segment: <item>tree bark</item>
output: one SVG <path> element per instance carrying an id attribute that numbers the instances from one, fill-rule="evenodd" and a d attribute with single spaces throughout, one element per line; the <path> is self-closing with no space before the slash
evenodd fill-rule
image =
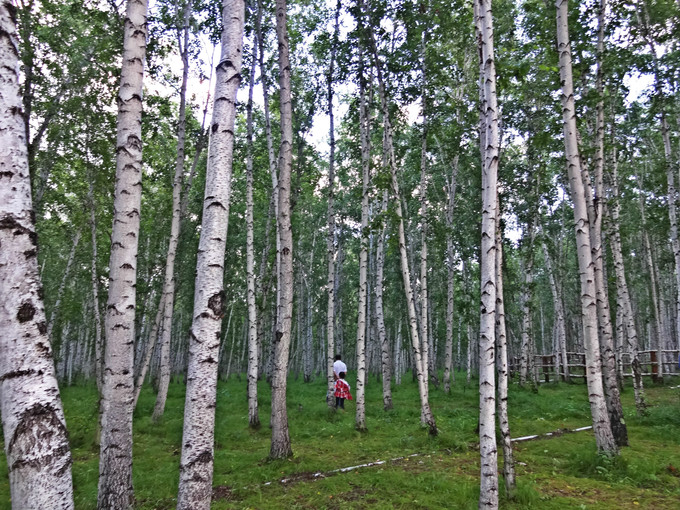
<path id="1" fill-rule="evenodd" d="M 255 32 L 252 49 L 252 61 L 249 79 L 249 90 L 247 106 L 247 151 L 246 174 L 246 255 L 247 295 L 248 319 L 248 353 L 247 382 L 249 426 L 254 429 L 260 428 L 260 423 L 258 405 L 257 379 L 259 363 L 258 357 L 259 343 L 257 325 L 256 282 L 254 268 L 253 180 L 253 96 L 255 81 L 255 64 L 257 60 L 258 46 L 257 34 Z M 256 15 L 260 24 L 262 12 L 259 8 Z"/>
<path id="2" fill-rule="evenodd" d="M 376 318 L 378 334 L 381 350 L 381 362 L 383 405 L 384 410 L 387 411 L 393 408 L 393 404 L 391 391 L 392 365 L 389 342 L 387 338 L 384 316 L 384 300 L 383 296 L 384 282 L 384 251 L 386 228 L 385 223 L 385 215 L 387 211 L 388 195 L 387 190 L 384 190 L 381 206 L 381 216 L 382 222 L 378 238 L 376 253 L 375 304 Z"/>
<path id="3" fill-rule="evenodd" d="M 209 148 L 201 232 L 197 261 L 193 319 L 190 334 L 186 397 L 177 509 L 209 509 L 212 493 L 215 407 L 221 323 L 224 314 L 226 298 L 223 287 L 224 262 L 231 187 L 236 97 L 241 78 L 242 49 L 244 25 L 244 0 L 224 0 L 222 6 L 223 23 L 221 59 L 216 69 L 215 95 Z"/>
<path id="4" fill-rule="evenodd" d="M 52 314 L 51 312 L 47 328 L 47 334 L 48 338 L 52 338 L 52 334 L 55 322 L 60 308 L 61 302 L 71 270 L 75 256 L 75 253 L 81 238 L 81 232 L 79 229 L 74 237 L 73 242 L 59 288 L 58 288 L 56 300 L 52 308 Z"/>
<path id="5" fill-rule="evenodd" d="M 60 398 L 47 328 L 37 257 L 37 235 L 35 230 L 25 129 L 19 85 L 19 51 L 15 20 L 15 8 L 10 0 L 0 2 L 0 76 L 3 90 L 0 94 L 0 145 L 2 151 L 0 183 L 0 313 L 0 411 L 4 436 L 4 446 L 9 474 L 10 494 L 13 508 L 41 508 L 70 509 L 74 508 L 71 469 L 72 461 L 62 404 Z"/>
<path id="6" fill-rule="evenodd" d="M 572 199 L 574 206 L 574 216 L 576 240 L 581 286 L 581 299 L 586 361 L 586 375 L 592 419 L 598 451 L 603 454 L 618 455 L 618 449 L 612 431 L 604 394 L 600 356 L 595 278 L 595 272 L 591 248 L 590 233 L 587 207 L 577 140 L 576 116 L 574 100 L 571 54 L 568 30 L 568 0 L 558 0 L 556 4 L 557 9 L 557 47 L 562 88 L 563 126 L 565 145 L 565 152 Z"/>
<path id="7" fill-rule="evenodd" d="M 365 348 L 366 344 L 367 288 L 368 231 L 369 201 L 370 164 L 370 134 L 369 117 L 367 109 L 366 92 L 366 79 L 364 73 L 363 48 L 359 45 L 358 53 L 359 64 L 361 158 L 362 178 L 361 223 L 361 229 L 359 261 L 359 278 L 357 332 L 356 348 L 357 362 L 356 407 L 356 413 L 355 428 L 360 431 L 367 431 L 365 413 L 365 396 L 366 362 Z"/>
<path id="8" fill-rule="evenodd" d="M 185 155 L 186 123 L 186 95 L 189 70 L 189 24 L 191 13 L 191 1 L 186 1 L 183 16 L 182 43 L 180 49 L 183 67 L 182 80 L 180 90 L 180 99 L 177 138 L 177 152 L 173 185 L 173 200 L 170 238 L 167 251 L 162 299 L 163 303 L 163 314 L 161 338 L 160 342 L 161 356 L 160 372 L 158 393 L 152 417 L 152 422 L 158 422 L 164 413 L 170 379 L 170 346 L 172 323 L 174 308 L 175 280 L 175 261 L 179 239 L 181 219 L 182 185 Z"/>
<path id="9" fill-rule="evenodd" d="M 408 313 L 409 329 L 411 338 L 416 376 L 418 383 L 421 406 L 421 416 L 424 417 L 429 430 L 430 435 L 438 435 L 437 426 L 427 398 L 426 383 L 421 352 L 421 344 L 415 305 L 415 296 L 412 288 L 403 217 L 397 173 L 397 164 L 393 144 L 393 137 L 382 69 L 371 27 L 366 28 L 368 38 L 372 48 L 373 58 L 376 69 L 381 106 L 385 133 L 384 138 L 386 145 L 391 174 L 391 184 L 398 227 L 398 238 L 402 276 Z"/>
<path id="10" fill-rule="evenodd" d="M 495 413 L 496 401 L 495 360 L 495 333 L 497 292 L 496 273 L 496 231 L 498 204 L 497 199 L 497 187 L 499 156 L 498 111 L 496 89 L 493 19 L 491 9 L 491 0 L 475 0 L 476 15 L 475 19 L 478 35 L 480 62 L 480 96 L 482 97 L 480 119 L 482 170 L 482 202 L 481 255 L 480 271 L 481 277 L 481 296 L 479 358 L 479 388 L 480 404 L 479 427 L 480 453 L 480 509 L 498 509 L 498 485 Z"/>
<path id="11" fill-rule="evenodd" d="M 278 306 L 276 329 L 274 337 L 274 364 L 272 380 L 271 413 L 272 439 L 269 457 L 273 459 L 285 458 L 292 455 L 286 406 L 287 377 L 291 334 L 293 299 L 293 239 L 291 221 L 291 202 L 290 204 L 293 136 L 292 129 L 291 72 L 287 28 L 287 0 L 276 0 L 276 26 L 279 54 L 279 70 L 281 131 L 281 141 L 278 164 L 278 208 L 277 221 L 280 243 L 280 262 L 277 287 L 280 291 L 280 301 Z"/>
<path id="12" fill-rule="evenodd" d="M 333 98 L 334 68 L 339 36 L 339 15 L 342 1 L 338 0 L 334 18 L 334 32 L 329 65 L 327 94 L 329 123 L 329 147 L 328 200 L 327 222 L 328 226 L 327 241 L 327 257 L 328 267 L 326 288 L 327 294 L 327 320 L 326 325 L 327 347 L 326 366 L 327 388 L 327 403 L 330 409 L 334 407 L 334 376 L 333 367 L 335 351 L 335 310 L 336 304 L 335 285 L 335 269 L 337 253 L 336 246 L 336 220 L 334 204 L 335 164 L 335 151 L 336 147 L 335 136 Z"/>
<path id="13" fill-rule="evenodd" d="M 130 509 L 134 502 L 132 479 L 132 422 L 134 346 L 136 299 L 136 273 L 140 219 L 142 168 L 142 104 L 144 63 L 146 59 L 147 0 L 128 0 L 125 15 L 122 65 L 118 103 L 116 168 L 116 181 L 114 199 L 114 213 L 110 261 L 109 290 L 105 323 L 106 337 L 103 388 L 101 402 L 101 421 L 102 427 L 99 472 L 98 509 Z"/>

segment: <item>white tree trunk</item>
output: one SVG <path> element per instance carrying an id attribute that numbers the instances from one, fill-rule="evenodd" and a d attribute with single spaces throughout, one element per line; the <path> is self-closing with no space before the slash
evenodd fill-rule
<path id="1" fill-rule="evenodd" d="M 244 0 L 223 0 L 223 25 L 221 58 L 216 70 L 215 96 L 208 159 L 201 231 L 197 262 L 193 318 L 190 335 L 188 370 L 177 509 L 195 510 L 208 509 L 211 501 L 213 468 L 215 406 L 221 323 L 224 314 L 226 297 L 223 289 L 224 259 L 231 187 L 236 97 L 240 80 L 244 23 Z"/>
<path id="2" fill-rule="evenodd" d="M 574 218 L 581 288 L 581 300 L 586 362 L 586 375 L 591 413 L 598 451 L 605 454 L 617 454 L 618 450 L 612 431 L 604 395 L 600 357 L 596 295 L 595 276 L 589 231 L 589 222 L 578 147 L 575 106 L 574 101 L 571 54 L 568 30 L 568 0 L 558 0 L 556 4 L 557 10 L 557 47 L 562 88 L 565 152 L 572 199 L 574 206 Z"/>
<path id="3" fill-rule="evenodd" d="M 0 100 L 0 145 L 2 152 L 0 187 L 0 329 L 0 408 L 9 478 L 12 507 L 18 509 L 73 509 L 73 494 L 71 472 L 71 457 L 65 420 L 57 383 L 47 327 L 37 259 L 37 236 L 34 225 L 27 149 L 19 83 L 18 42 L 12 1 L 4 0 L 0 3 L 0 74 L 2 81 Z"/>
<path id="4" fill-rule="evenodd" d="M 89 216 L 91 235 L 92 252 L 91 265 L 91 279 L 93 302 L 93 313 L 95 321 L 95 338 L 94 351 L 95 375 L 98 391 L 101 397 L 103 378 L 102 366 L 103 356 L 103 349 L 101 315 L 99 299 L 99 286 L 97 270 L 97 237 L 95 211 L 93 175 L 89 175 L 88 181 L 88 194 Z"/>
<path id="5" fill-rule="evenodd" d="M 170 346 L 173 314 L 174 310 L 175 278 L 175 261 L 179 239 L 181 221 L 182 185 L 185 155 L 186 121 L 186 95 L 189 70 L 189 24 L 191 12 L 191 2 L 187 1 L 184 9 L 183 18 L 182 43 L 180 49 L 183 67 L 183 72 L 180 90 L 180 98 L 177 141 L 177 151 L 173 184 L 173 197 L 171 229 L 166 258 L 163 292 L 161 298 L 163 302 L 163 314 L 161 338 L 159 346 L 161 350 L 161 358 L 159 384 L 157 397 L 152 417 L 152 422 L 157 422 L 163 416 L 166 403 L 171 371 L 170 360 Z"/>
<path id="6" fill-rule="evenodd" d="M 291 205 L 290 201 L 292 160 L 292 128 L 291 73 L 287 27 L 287 9 L 286 0 L 276 0 L 276 24 L 279 53 L 279 69 L 281 132 L 281 141 L 278 165 L 278 208 L 277 221 L 280 243 L 280 260 L 277 289 L 280 293 L 275 334 L 272 340 L 274 344 L 274 363 L 272 380 L 271 411 L 272 435 L 270 453 L 270 458 L 277 459 L 288 457 L 292 455 L 286 406 L 287 377 L 291 334 L 293 299 L 293 239 L 291 221 Z"/>
<path id="7" fill-rule="evenodd" d="M 444 374 L 444 392 L 449 394 L 451 382 L 455 382 L 455 372 L 453 360 L 453 331 L 454 309 L 455 275 L 454 269 L 455 265 L 454 261 L 455 256 L 453 239 L 452 238 L 456 189 L 457 185 L 458 163 L 459 159 L 457 154 L 453 162 L 451 176 L 447 178 L 447 194 L 446 225 L 449 230 L 447 234 L 446 256 L 447 274 L 447 304 L 446 327 L 445 365 Z M 458 353 L 460 353 L 460 342 L 458 345 Z M 440 146 L 440 151 L 443 157 L 443 152 Z"/>
<path id="8" fill-rule="evenodd" d="M 421 354 L 421 344 L 415 305 L 415 295 L 412 287 L 403 217 L 397 173 L 397 165 L 393 142 L 393 137 L 381 63 L 378 57 L 378 53 L 371 27 L 366 27 L 372 50 L 372 54 L 377 74 L 378 86 L 384 125 L 384 141 L 390 167 L 392 192 L 395 205 L 395 211 L 398 223 L 398 235 L 401 269 L 407 307 L 410 333 L 414 358 L 413 363 L 418 383 L 421 406 L 421 415 L 425 420 L 431 435 L 438 435 L 436 423 L 427 398 L 426 382 L 423 367 L 423 362 Z"/>
<path id="9" fill-rule="evenodd" d="M 334 35 L 332 44 L 328 76 L 328 86 L 327 93 L 328 103 L 330 151 L 329 158 L 328 189 L 328 205 L 327 222 L 328 226 L 327 241 L 327 281 L 326 285 L 327 297 L 327 321 L 326 325 L 327 347 L 326 366 L 327 388 L 327 403 L 330 409 L 334 407 L 334 376 L 333 367 L 335 351 L 335 309 L 336 305 L 335 282 L 335 269 L 337 253 L 336 246 L 336 221 L 334 205 L 335 151 L 336 146 L 335 139 L 333 97 L 334 70 L 339 34 L 339 17 L 341 2 L 338 0 L 334 20 Z"/>
<path id="10" fill-rule="evenodd" d="M 257 59 L 258 47 L 257 32 L 254 36 L 252 51 L 252 61 L 249 79 L 249 91 L 247 107 L 247 150 L 246 173 L 246 263 L 248 322 L 248 352 L 247 383 L 249 426 L 254 429 L 260 428 L 257 392 L 258 371 L 259 363 L 258 357 L 259 343 L 257 325 L 256 282 L 254 268 L 253 181 L 253 96 L 255 81 L 255 63 Z M 262 10 L 258 8 L 257 16 L 259 25 L 262 14 Z"/>
<path id="11" fill-rule="evenodd" d="M 133 409 L 136 408 L 138 400 L 151 360 L 158 335 L 158 331 L 164 314 L 162 308 L 165 305 L 161 296 L 158 309 L 157 309 L 154 321 L 144 349 L 144 354 L 140 364 L 138 373 L 135 381 L 133 405 Z"/>
<path id="12" fill-rule="evenodd" d="M 495 266 L 496 276 L 496 338 L 498 382 L 498 419 L 503 451 L 504 463 L 503 470 L 506 494 L 511 499 L 515 488 L 515 475 L 512 445 L 508 414 L 508 366 L 507 343 L 504 303 L 502 262 L 503 261 L 502 242 L 500 231 L 497 225 L 495 241 L 496 245 L 496 262 Z"/>
<path id="13" fill-rule="evenodd" d="M 384 281 L 384 249 L 386 228 L 383 222 L 379 233 L 376 254 L 375 306 L 378 335 L 381 351 L 381 366 L 383 394 L 383 407 L 385 411 L 389 410 L 393 408 L 391 389 L 392 367 L 389 342 L 387 337 L 384 316 L 384 301 L 383 297 Z M 381 209 L 381 213 L 384 222 L 384 216 L 387 212 L 388 196 L 387 190 L 383 190 L 383 195 Z"/>
<path id="14" fill-rule="evenodd" d="M 146 59 L 147 0 L 128 0 L 126 7 L 122 65 L 118 103 L 116 166 L 116 181 L 114 199 L 114 213 L 110 261 L 109 289 L 105 323 L 106 337 L 103 386 L 101 402 L 101 442 L 99 470 L 98 508 L 121 510 L 132 507 L 134 500 L 132 481 L 132 423 L 134 382 L 133 377 L 136 298 L 136 272 L 142 186 L 142 103 L 144 63 Z"/>
<path id="15" fill-rule="evenodd" d="M 370 128 L 366 97 L 366 79 L 364 75 L 363 48 L 360 44 L 359 50 L 360 126 L 362 178 L 361 223 L 361 230 L 359 262 L 359 278 L 357 330 L 356 350 L 357 362 L 356 411 L 355 428 L 360 431 L 366 431 L 365 402 L 366 356 L 365 350 L 366 344 L 367 290 L 368 229 L 369 203 L 370 161 Z"/>
<path id="16" fill-rule="evenodd" d="M 479 353 L 479 390 L 480 404 L 479 427 L 480 453 L 480 490 L 479 509 L 498 509 L 498 484 L 495 412 L 496 404 L 495 359 L 496 288 L 496 259 L 497 183 L 499 156 L 498 112 L 497 104 L 493 22 L 491 7 L 491 0 L 475 0 L 477 26 L 480 56 L 480 94 L 483 98 L 480 117 L 482 168 L 482 204 L 481 257 L 480 269 L 481 279 L 481 299 Z"/>
<path id="17" fill-rule="evenodd" d="M 58 288 L 56 300 L 52 308 L 52 314 L 51 312 L 47 328 L 47 334 L 48 338 L 52 338 L 53 329 L 61 304 L 63 296 L 73 263 L 75 257 L 75 253 L 81 238 L 81 232 L 79 229 L 74 237 L 73 242 L 67 261 L 59 288 Z"/>
<path id="18" fill-rule="evenodd" d="M 554 306 L 556 337 L 556 346 L 555 350 L 556 362 L 556 375 L 563 374 L 563 380 L 570 381 L 566 344 L 566 325 L 564 309 L 561 292 L 558 286 L 551 258 L 544 240 L 542 245 L 544 253 L 544 257 L 549 279 L 553 300 Z"/>

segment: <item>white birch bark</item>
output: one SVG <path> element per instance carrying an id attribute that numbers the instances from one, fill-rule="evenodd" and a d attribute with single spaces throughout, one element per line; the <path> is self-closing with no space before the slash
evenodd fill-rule
<path id="1" fill-rule="evenodd" d="M 498 112 L 496 86 L 493 21 L 491 9 L 491 0 L 475 0 L 476 16 L 480 57 L 480 94 L 483 98 L 480 115 L 482 170 L 482 205 L 481 260 L 480 266 L 481 284 L 480 334 L 479 343 L 479 388 L 480 404 L 479 427 L 480 455 L 480 490 L 479 509 L 498 509 L 498 484 L 495 412 L 496 404 L 495 359 L 495 334 L 497 287 L 496 280 L 496 260 L 497 182 L 499 155 Z"/>
<path id="2" fill-rule="evenodd" d="M 132 435 L 134 343 L 136 299 L 136 272 L 141 201 L 142 161 L 142 136 L 141 132 L 143 75 L 146 56 L 147 16 L 147 0 L 128 0 L 126 7 L 122 65 L 118 103 L 116 169 L 116 181 L 114 199 L 114 213 L 110 261 L 109 289 L 105 323 L 106 337 L 103 386 L 101 402 L 101 443 L 99 469 L 98 508 L 121 510 L 132 507 L 134 500 L 132 481 Z"/>
<path id="3" fill-rule="evenodd" d="M 161 298 L 163 302 L 163 316 L 160 343 L 161 355 L 159 386 L 152 418 L 152 422 L 158 422 L 164 413 L 170 379 L 171 368 L 170 363 L 170 344 L 174 306 L 175 284 L 175 261 L 179 239 L 181 218 L 182 186 L 185 156 L 186 122 L 186 95 L 189 70 L 189 24 L 191 12 L 191 1 L 186 1 L 183 16 L 182 43 L 180 47 L 183 69 L 182 80 L 180 88 L 180 99 L 177 138 L 177 151 L 173 183 L 171 231 L 167 250 L 163 290 Z"/>
<path id="4" fill-rule="evenodd" d="M 556 337 L 556 347 L 555 351 L 556 361 L 556 371 L 558 375 L 563 373 L 563 380 L 570 381 L 566 344 L 566 326 L 565 315 L 561 292 L 558 286 L 551 258 L 544 240 L 542 240 L 542 245 L 544 253 L 544 258 L 548 274 L 554 306 Z"/>
<path id="5" fill-rule="evenodd" d="M 501 234 L 497 224 L 495 240 L 496 244 L 496 262 L 495 266 L 496 276 L 496 337 L 498 384 L 498 419 L 503 451 L 504 462 L 503 471 L 506 495 L 511 499 L 516 485 L 512 445 L 508 414 L 508 365 L 507 342 L 504 303 L 502 263 L 503 259 Z"/>
<path id="6" fill-rule="evenodd" d="M 392 409 L 393 405 L 391 390 L 391 382 L 392 374 L 390 350 L 389 342 L 387 337 L 384 316 L 384 301 L 383 297 L 384 281 L 384 250 L 386 229 L 384 217 L 387 211 L 388 197 L 388 192 L 384 189 L 381 207 L 382 224 L 378 237 L 376 253 L 375 308 L 378 335 L 381 351 L 381 362 L 383 405 L 385 411 Z"/>
<path id="7" fill-rule="evenodd" d="M 355 428 L 360 431 L 366 431 L 365 402 L 366 358 L 365 348 L 366 344 L 367 288 L 368 231 L 369 202 L 370 156 L 369 118 L 366 97 L 366 79 L 364 73 L 363 48 L 360 44 L 358 51 L 359 65 L 360 119 L 361 157 L 362 180 L 361 221 L 361 230 L 359 262 L 359 278 L 357 330 L 356 350 L 357 362 L 356 411 Z"/>
<path id="8" fill-rule="evenodd" d="M 9 0 L 0 1 L 0 77 L 2 84 L 0 94 L 0 332 L 0 410 L 9 478 L 12 507 L 18 509 L 70 509 L 74 508 L 71 472 L 71 457 L 64 415 L 56 378 L 51 346 L 48 336 L 37 258 L 37 236 L 34 225 L 26 137 L 19 84 L 19 51 L 15 20 L 15 8 Z"/>
<path id="9" fill-rule="evenodd" d="M 326 364 L 327 390 L 327 403 L 330 409 L 334 407 L 334 375 L 333 368 L 335 349 L 335 310 L 336 304 L 335 285 L 335 269 L 337 253 L 336 246 L 336 221 L 334 204 L 335 164 L 335 151 L 336 145 L 335 136 L 333 100 L 334 67 L 339 35 L 339 17 L 341 2 L 337 1 L 334 21 L 334 33 L 331 51 L 328 75 L 328 87 L 327 92 L 329 123 L 329 145 L 328 204 L 327 223 L 328 227 L 327 240 L 327 281 L 326 285 L 327 297 L 327 311 L 326 334 L 327 347 Z"/>
<path id="10" fill-rule="evenodd" d="M 158 335 L 158 331 L 160 327 L 163 316 L 163 310 L 164 302 L 161 295 L 161 297 L 158 308 L 156 312 L 154 321 L 144 349 L 143 356 L 139 367 L 139 371 L 135 380 L 133 403 L 133 409 L 136 408 L 140 393 L 149 368 Z"/>
<path id="11" fill-rule="evenodd" d="M 231 185 L 236 97 L 241 78 L 242 49 L 244 25 L 244 0 L 224 0 L 222 4 L 223 27 L 221 57 L 216 69 L 216 81 L 203 210 L 202 225 L 197 262 L 193 317 L 190 335 L 187 384 L 177 509 L 196 510 L 210 508 L 212 488 L 216 392 L 220 339 L 220 331 L 226 298 L 223 287 L 224 263 Z"/>
<path id="12" fill-rule="evenodd" d="M 95 336 L 94 351 L 95 375 L 98 391 L 100 395 L 102 391 L 103 375 L 102 369 L 103 349 L 101 315 L 99 299 L 99 287 L 97 269 L 97 236 L 95 212 L 94 191 L 93 177 L 91 174 L 88 179 L 88 194 L 89 216 L 92 250 L 92 255 L 90 268 L 93 302 L 93 313 L 95 321 Z"/>
<path id="13" fill-rule="evenodd" d="M 258 47 L 257 34 L 255 34 L 252 49 L 252 61 L 249 79 L 249 89 L 247 107 L 247 151 L 246 174 L 246 255 L 247 296 L 248 318 L 248 351 L 247 382 L 249 426 L 254 429 L 260 428 L 258 404 L 257 378 L 259 363 L 258 357 L 259 343 L 257 327 L 256 282 L 254 270 L 254 255 L 253 166 L 253 96 L 255 81 L 255 63 L 257 59 Z M 258 24 L 262 14 L 261 9 L 257 9 Z"/>
<path id="14" fill-rule="evenodd" d="M 277 289 L 280 293 L 277 315 L 276 331 L 273 339 L 274 347 L 271 417 L 272 435 L 269 457 L 273 459 L 285 458 L 292 455 L 286 404 L 287 378 L 291 333 L 293 302 L 293 239 L 291 221 L 291 209 L 290 196 L 291 192 L 292 146 L 293 141 L 292 126 L 291 75 L 287 29 L 287 0 L 276 0 L 276 26 L 279 55 L 279 69 L 281 136 L 278 165 L 278 206 L 277 221 L 280 243 L 280 260 Z"/>
<path id="15" fill-rule="evenodd" d="M 568 30 L 568 0 L 557 0 L 557 43 L 562 91 L 563 121 L 566 159 L 572 199 L 574 206 L 574 219 L 581 288 L 582 317 L 586 358 L 586 375 L 591 413 L 597 446 L 599 452 L 612 455 L 619 454 L 612 431 L 604 395 L 600 357 L 594 264 L 591 249 L 589 221 L 578 146 L 570 44 Z"/>
<path id="16" fill-rule="evenodd" d="M 369 41 L 372 47 L 373 58 L 376 69 L 384 125 L 386 146 L 391 174 L 391 184 L 398 226 L 398 238 L 402 276 L 408 313 L 409 329 L 411 338 L 416 376 L 418 383 L 421 406 L 421 416 L 425 419 L 431 435 L 438 435 L 436 423 L 427 398 L 426 382 L 423 367 L 423 362 L 421 354 L 421 344 L 416 312 L 414 292 L 412 288 L 403 217 L 397 173 L 397 164 L 393 144 L 393 138 L 388 106 L 381 64 L 371 27 L 367 27 Z"/>
<path id="17" fill-rule="evenodd" d="M 631 368 L 633 379 L 637 415 L 644 415 L 646 411 L 645 393 L 642 378 L 642 371 L 639 356 L 639 346 L 637 330 L 635 324 L 631 300 L 627 282 L 625 266 L 621 244 L 620 223 L 620 209 L 618 179 L 618 159 L 615 151 L 610 165 L 611 173 L 611 181 L 612 203 L 610 208 L 611 218 L 609 239 L 614 262 L 617 290 L 617 312 L 620 311 L 622 326 L 621 339 L 626 338 L 630 355 Z"/>

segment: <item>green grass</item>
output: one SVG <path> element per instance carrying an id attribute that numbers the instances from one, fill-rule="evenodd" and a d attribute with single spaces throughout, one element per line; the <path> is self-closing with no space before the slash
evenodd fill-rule
<path id="1" fill-rule="evenodd" d="M 347 412 L 329 413 L 325 403 L 325 381 L 321 378 L 309 384 L 290 378 L 288 394 L 289 421 L 294 457 L 285 460 L 267 461 L 270 443 L 268 385 L 263 382 L 259 384 L 261 429 L 248 429 L 245 381 L 234 378 L 218 386 L 213 509 L 323 508 L 338 509 L 444 508 L 475 509 L 478 497 L 477 392 L 475 387 L 464 388 L 464 376 L 460 376 L 450 396 L 431 387 L 430 397 L 440 434 L 433 438 L 421 426 L 417 387 L 408 376 L 393 392 L 394 411 L 382 411 L 381 385 L 372 377 L 367 384 L 367 434 L 354 431 L 354 402 L 348 402 Z M 518 485 L 511 501 L 502 494 L 500 507 L 510 509 L 612 509 L 629 508 L 674 509 L 680 507 L 680 390 L 658 386 L 647 388 L 650 409 L 646 417 L 636 417 L 632 389 L 626 388 L 623 399 L 631 446 L 623 449 L 620 457 L 612 459 L 597 456 L 592 432 L 566 433 L 558 437 L 515 444 Z M 171 509 L 176 503 L 185 386 L 171 384 L 165 417 L 158 425 L 150 420 L 155 398 L 150 388 L 144 387 L 134 421 L 134 483 L 138 509 Z M 509 400 L 511 429 L 514 437 L 591 425 L 585 385 L 541 385 L 538 394 L 512 386 Z M 92 386 L 73 386 L 62 390 L 74 461 L 73 469 L 76 509 L 96 509 L 98 450 L 95 439 L 97 390 Z M 1 457 L 0 509 L 10 508 L 5 457 Z M 312 474 L 385 459 L 385 464 L 321 477 Z"/>

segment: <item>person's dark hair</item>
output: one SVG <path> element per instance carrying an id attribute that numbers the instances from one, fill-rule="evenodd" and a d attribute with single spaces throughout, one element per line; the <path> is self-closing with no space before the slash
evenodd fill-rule
<path id="1" fill-rule="evenodd" d="M 347 374 L 343 371 L 339 373 L 339 377 L 342 379 L 345 379 L 346 375 Z"/>
<path id="2" fill-rule="evenodd" d="M 340 354 L 336 354 L 335 357 L 336 362 L 337 360 L 341 360 L 341 356 Z"/>

